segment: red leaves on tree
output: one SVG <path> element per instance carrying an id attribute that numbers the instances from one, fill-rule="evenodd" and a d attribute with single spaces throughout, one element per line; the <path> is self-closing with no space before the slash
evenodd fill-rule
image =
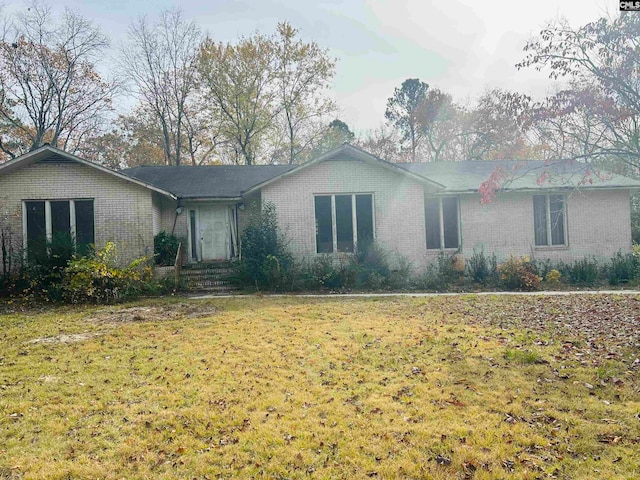
<path id="1" fill-rule="evenodd" d="M 480 203 L 483 205 L 487 204 L 494 200 L 496 196 L 496 191 L 500 189 L 507 177 L 507 173 L 503 167 L 496 167 L 493 171 L 488 179 L 481 184 L 478 190 L 481 196 Z"/>

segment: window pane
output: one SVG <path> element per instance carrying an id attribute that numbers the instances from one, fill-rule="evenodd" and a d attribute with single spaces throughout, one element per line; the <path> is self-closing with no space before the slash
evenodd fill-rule
<path id="1" fill-rule="evenodd" d="M 335 198 L 336 218 L 337 238 L 338 252 L 354 252 L 353 233 L 352 198 L 352 195 L 336 195 Z"/>
<path id="2" fill-rule="evenodd" d="M 333 238 L 332 227 L 331 204 L 331 196 L 315 196 L 315 203 L 316 235 L 317 253 L 329 253 L 333 252 Z"/>
<path id="3" fill-rule="evenodd" d="M 439 199 L 432 199 L 425 199 L 425 219 L 426 227 L 427 249 L 441 249 L 440 234 L 440 204 Z"/>
<path id="4" fill-rule="evenodd" d="M 444 248 L 458 248 L 459 237 L 458 228 L 458 199 L 455 197 L 442 198 L 443 219 L 444 235 Z"/>
<path id="5" fill-rule="evenodd" d="M 547 197 L 544 195 L 533 195 L 534 211 L 534 223 L 535 241 L 535 245 L 541 246 L 548 244 L 547 237 L 547 216 L 546 203 Z"/>
<path id="6" fill-rule="evenodd" d="M 562 195 L 553 195 L 549 197 L 550 203 L 551 229 L 551 245 L 565 245 L 564 212 L 564 199 Z"/>
<path id="7" fill-rule="evenodd" d="M 76 247 L 79 254 L 84 255 L 90 251 L 90 245 L 95 243 L 94 234 L 94 215 L 93 200 L 76 200 L 75 203 L 76 227 Z"/>
<path id="8" fill-rule="evenodd" d="M 70 236 L 70 210 L 69 201 L 50 201 L 51 214 L 52 234 L 54 239 L 58 236 Z"/>
<path id="9" fill-rule="evenodd" d="M 372 195 L 366 194 L 356 195 L 357 234 L 358 244 L 362 246 L 373 241 L 374 236 L 373 225 L 373 208 Z"/>
<path id="10" fill-rule="evenodd" d="M 196 210 L 190 210 L 189 212 L 190 218 L 191 246 L 192 259 L 197 261 L 197 252 L 196 229 Z"/>
<path id="11" fill-rule="evenodd" d="M 31 201 L 25 203 L 27 215 L 27 253 L 29 261 L 35 262 L 39 262 L 43 255 L 46 256 L 46 234 L 45 211 L 45 201 Z"/>
<path id="12" fill-rule="evenodd" d="M 49 249 L 51 263 L 59 268 L 64 268 L 75 252 L 75 248 L 70 229 L 71 225 L 70 218 L 70 205 L 69 201 L 50 201 L 51 221 L 52 236 L 50 250 Z"/>

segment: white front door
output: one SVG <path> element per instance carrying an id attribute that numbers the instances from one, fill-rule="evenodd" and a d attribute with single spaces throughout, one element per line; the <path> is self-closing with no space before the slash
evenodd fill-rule
<path id="1" fill-rule="evenodd" d="M 221 260 L 226 260 L 228 256 L 229 228 L 228 206 L 199 206 L 199 223 L 202 261 Z"/>

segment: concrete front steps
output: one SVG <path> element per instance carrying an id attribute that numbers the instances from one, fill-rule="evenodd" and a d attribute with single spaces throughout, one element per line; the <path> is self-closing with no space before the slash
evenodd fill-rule
<path id="1" fill-rule="evenodd" d="M 193 291 L 204 291 L 212 293 L 229 293 L 238 289 L 231 283 L 230 278 L 233 273 L 230 262 L 225 261 L 223 262 L 188 264 L 183 266 L 180 273 L 182 285 L 188 290 Z"/>

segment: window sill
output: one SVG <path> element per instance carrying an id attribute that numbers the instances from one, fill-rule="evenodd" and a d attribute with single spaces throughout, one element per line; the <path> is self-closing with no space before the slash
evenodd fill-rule
<path id="1" fill-rule="evenodd" d="M 446 253 L 456 253 L 460 252 L 461 248 L 446 248 L 442 249 L 438 248 L 439 249 L 427 249 L 426 252 L 428 253 L 435 254 L 443 252 Z"/>
<path id="2" fill-rule="evenodd" d="M 536 251 L 560 251 L 569 250 L 569 245 L 553 245 L 551 246 L 535 246 L 534 249 Z"/>
<path id="3" fill-rule="evenodd" d="M 349 255 L 353 255 L 356 253 L 354 252 L 324 252 L 320 253 L 316 252 L 315 255 L 320 255 L 337 257 L 342 256 Z"/>

